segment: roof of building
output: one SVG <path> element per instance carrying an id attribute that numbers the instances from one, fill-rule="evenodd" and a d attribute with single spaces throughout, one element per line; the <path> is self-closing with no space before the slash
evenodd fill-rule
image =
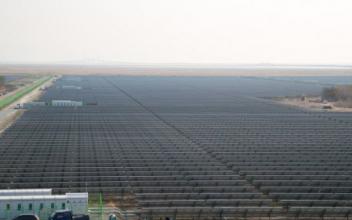
<path id="1" fill-rule="evenodd" d="M 19 200 L 43 200 L 64 199 L 75 199 L 79 198 L 84 199 L 88 199 L 88 193 L 82 192 L 84 193 L 67 193 L 63 195 L 53 195 L 51 194 L 52 190 L 50 189 L 9 189 L 7 190 L 0 190 L 0 201 Z"/>

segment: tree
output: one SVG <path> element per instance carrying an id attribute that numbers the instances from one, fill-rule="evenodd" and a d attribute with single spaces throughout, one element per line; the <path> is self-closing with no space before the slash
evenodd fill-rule
<path id="1" fill-rule="evenodd" d="M 0 76 L 0 86 L 4 86 L 5 82 L 5 77 L 4 76 Z"/>
<path id="2" fill-rule="evenodd" d="M 322 91 L 322 95 L 321 93 L 322 99 L 322 100 L 331 101 L 338 101 L 337 91 L 336 88 L 332 87 L 328 88 L 324 88 Z"/>

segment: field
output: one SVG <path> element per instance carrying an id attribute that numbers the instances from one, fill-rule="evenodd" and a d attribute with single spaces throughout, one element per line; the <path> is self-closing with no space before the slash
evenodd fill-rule
<path id="1" fill-rule="evenodd" d="M 7 106 L 17 100 L 29 93 L 40 86 L 51 78 L 52 77 L 43 77 L 39 79 L 30 84 L 20 89 L 12 94 L 10 94 L 0 100 L 0 109 L 1 109 Z"/>
<path id="2" fill-rule="evenodd" d="M 351 113 L 312 112 L 277 104 L 262 97 L 291 96 L 302 94 L 320 94 L 322 84 L 298 81 L 265 79 L 249 77 L 115 76 L 77 76 L 62 76 L 40 99 L 48 102 L 54 99 L 82 101 L 86 104 L 81 107 L 58 107 L 48 106 L 34 108 L 25 112 L 22 117 L 3 133 L 0 142 L 0 188 L 52 188 L 59 193 L 68 192 L 89 191 L 92 197 L 91 208 L 98 206 L 99 195 L 102 195 L 104 206 L 134 213 L 138 216 L 156 219 L 166 216 L 185 219 L 347 219 L 352 211 L 352 167 L 351 156 L 352 126 Z M 74 88 L 67 85 L 79 86 Z"/>

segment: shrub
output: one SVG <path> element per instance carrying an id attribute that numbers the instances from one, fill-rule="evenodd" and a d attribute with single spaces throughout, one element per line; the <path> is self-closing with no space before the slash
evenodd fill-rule
<path id="1" fill-rule="evenodd" d="M 334 102 L 341 101 L 352 101 L 352 86 L 350 85 L 342 85 L 340 86 L 332 87 L 328 88 L 324 88 L 321 95 L 323 100 Z"/>
<path id="2" fill-rule="evenodd" d="M 322 100 L 331 101 L 338 101 L 336 88 L 332 87 L 328 88 L 324 88 L 321 95 L 322 99 Z"/>

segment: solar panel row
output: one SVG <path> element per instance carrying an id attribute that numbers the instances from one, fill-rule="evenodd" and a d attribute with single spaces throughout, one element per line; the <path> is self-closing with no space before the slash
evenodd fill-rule
<path id="1" fill-rule="evenodd" d="M 199 219 L 219 218 L 291 216 L 312 217 L 331 216 L 345 218 L 350 215 L 352 198 L 351 124 L 347 122 L 350 115 L 337 116 L 333 114 L 311 113 L 275 104 L 257 97 L 283 93 L 294 93 L 298 90 L 317 92 L 304 83 L 300 89 L 298 83 L 292 85 L 288 82 L 272 82 L 268 80 L 233 78 L 195 78 L 125 77 L 111 76 L 107 77 L 89 76 L 76 77 L 64 76 L 40 99 L 48 102 L 54 99 L 74 100 L 98 104 L 79 107 L 36 107 L 29 110 L 3 134 L 0 140 L 0 188 L 53 188 L 55 192 L 86 191 L 116 196 L 124 203 L 124 208 L 140 207 L 140 214 L 158 219 L 165 215 Z M 82 89 L 72 89 L 68 86 L 78 86 Z"/>

